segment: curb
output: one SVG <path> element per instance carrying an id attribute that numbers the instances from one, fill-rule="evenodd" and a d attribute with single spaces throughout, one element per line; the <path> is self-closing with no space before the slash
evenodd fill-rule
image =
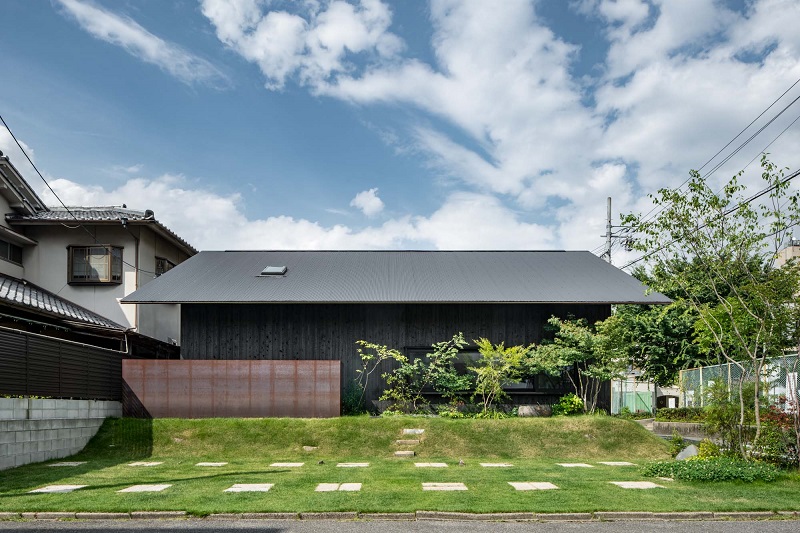
<path id="1" fill-rule="evenodd" d="M 276 512 L 254 513 L 217 513 L 201 518 L 191 516 L 185 511 L 134 511 L 130 513 L 111 512 L 0 512 L 0 521 L 23 520 L 102 520 L 187 519 L 202 521 L 251 520 L 367 520 L 424 521 L 431 520 L 454 521 L 493 521 L 542 522 L 571 521 L 575 522 L 667 520 L 724 521 L 752 521 L 774 519 L 800 520 L 800 511 L 774 511 L 711 512 L 705 511 L 671 512 L 643 512 L 633 511 L 627 512 L 603 511 L 580 513 L 538 513 L 528 512 L 506 513 L 473 513 L 426 511 L 419 511 L 407 513 L 314 512 L 304 513 L 284 513 Z"/>

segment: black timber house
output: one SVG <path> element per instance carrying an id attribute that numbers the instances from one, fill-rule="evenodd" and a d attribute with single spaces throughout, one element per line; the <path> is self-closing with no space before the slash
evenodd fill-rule
<path id="1" fill-rule="evenodd" d="M 550 316 L 585 318 L 592 323 L 610 316 L 612 303 L 665 304 L 671 301 L 660 293 L 650 292 L 639 281 L 588 252 L 577 251 L 204 251 L 125 298 L 122 303 L 181 304 L 181 359 L 214 359 L 341 360 L 342 391 L 353 381 L 360 366 L 355 343 L 361 339 L 399 349 L 411 356 L 424 355 L 432 343 L 447 340 L 460 331 L 469 340 L 485 337 L 495 343 L 528 344 L 541 341 Z M 510 391 L 519 403 L 550 403 L 569 390 L 565 383 L 542 378 L 519 384 Z M 382 383 L 372 383 L 367 397 L 378 398 Z"/>

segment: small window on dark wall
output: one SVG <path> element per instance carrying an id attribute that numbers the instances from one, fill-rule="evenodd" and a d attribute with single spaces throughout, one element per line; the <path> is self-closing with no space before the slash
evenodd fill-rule
<path id="1" fill-rule="evenodd" d="M 107 283 L 112 284 L 122 284 L 122 247 L 107 245 L 98 245 L 96 246 L 69 246 L 69 282 L 76 284 L 84 283 L 89 284 Z"/>
<path id="2" fill-rule="evenodd" d="M 159 276 L 167 272 L 176 266 L 170 260 L 164 258 L 156 257 L 155 275 Z"/>
<path id="3" fill-rule="evenodd" d="M 12 243 L 8 242 L 4 240 L 0 240 L 0 258 L 20 265 L 22 264 L 22 248 Z"/>

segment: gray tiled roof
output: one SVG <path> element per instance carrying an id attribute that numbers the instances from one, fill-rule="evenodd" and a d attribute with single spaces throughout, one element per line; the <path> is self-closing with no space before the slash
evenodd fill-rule
<path id="1" fill-rule="evenodd" d="M 160 222 L 150 213 L 121 207 L 111 206 L 88 207 L 84 206 L 76 206 L 74 207 L 50 207 L 48 211 L 44 211 L 31 214 L 12 214 L 6 215 L 6 220 L 13 224 L 57 222 L 57 223 L 94 222 L 120 222 L 124 217 L 130 224 L 147 223 L 156 225 L 166 233 L 194 253 L 197 251 L 190 244 Z"/>
<path id="2" fill-rule="evenodd" d="M 100 315 L 62 298 L 42 288 L 22 280 L 0 274 L 0 303 L 5 304 L 68 321 L 94 326 L 124 331 L 125 327 Z"/>
<path id="3" fill-rule="evenodd" d="M 190 303 L 195 302 L 244 303 L 272 302 L 295 303 L 400 303 L 470 302 L 477 303 L 622 303 L 663 304 L 671 301 L 657 292 L 646 293 L 646 287 L 633 277 L 588 252 L 573 251 L 209 251 L 201 252 L 123 299 L 131 303 Z M 285 276 L 259 276 L 267 266 L 288 267 Z"/>

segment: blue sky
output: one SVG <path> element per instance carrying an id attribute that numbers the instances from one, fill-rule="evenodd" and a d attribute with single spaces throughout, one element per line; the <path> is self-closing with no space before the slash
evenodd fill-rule
<path id="1" fill-rule="evenodd" d="M 800 77 L 800 3 L 790 0 L 575 0 L 503 1 L 149 0 L 5 0 L 0 7 L 5 24 L 0 36 L 0 111 L 65 203 L 153 208 L 158 218 L 201 249 L 323 248 L 508 249 L 596 249 L 603 241 L 606 196 L 614 197 L 614 213 L 650 209 L 646 194 L 681 183 Z M 776 137 L 800 112 L 792 107 L 712 177 L 718 181 L 740 170 L 770 142 L 773 160 L 793 169 L 800 163 L 800 135 L 795 127 Z M 0 146 L 50 204 L 56 202 L 2 131 Z M 800 94 L 798 84 L 755 127 Z M 756 183 L 758 172 L 752 163 L 746 178 Z M 615 264 L 625 261 L 626 251 L 615 250 Z"/>

